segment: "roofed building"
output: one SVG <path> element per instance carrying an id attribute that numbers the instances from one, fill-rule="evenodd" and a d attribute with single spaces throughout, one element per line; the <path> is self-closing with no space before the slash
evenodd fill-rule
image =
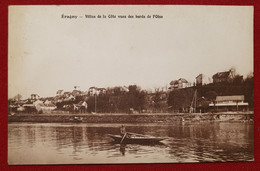
<path id="1" fill-rule="evenodd" d="M 243 111 L 248 110 L 248 103 L 244 102 L 244 95 L 234 95 L 230 96 L 217 96 L 215 102 L 215 103 L 208 104 L 211 109 L 212 112 L 212 110 L 219 111 Z"/>
<path id="2" fill-rule="evenodd" d="M 63 95 L 64 91 L 62 90 L 58 90 L 56 93 L 57 96 L 59 96 Z"/>
<path id="3" fill-rule="evenodd" d="M 38 100 L 40 96 L 37 94 L 31 94 L 31 100 Z"/>
<path id="4" fill-rule="evenodd" d="M 183 78 L 179 78 L 181 79 L 171 81 L 170 84 L 169 90 L 170 88 L 170 90 L 179 89 L 183 88 L 190 87 L 190 86 L 189 82 L 185 79 Z"/>
<path id="5" fill-rule="evenodd" d="M 72 92 L 73 97 L 74 96 L 77 96 L 81 95 L 81 91 L 79 90 L 74 89 Z"/>
<path id="6" fill-rule="evenodd" d="M 196 77 L 196 86 L 202 86 L 203 82 L 203 76 L 204 75 L 200 74 Z"/>
<path id="7" fill-rule="evenodd" d="M 215 74 L 212 76 L 213 80 L 213 83 L 229 82 L 233 79 L 234 75 L 234 70 L 231 69 L 231 70 L 223 72 L 219 72 Z"/>

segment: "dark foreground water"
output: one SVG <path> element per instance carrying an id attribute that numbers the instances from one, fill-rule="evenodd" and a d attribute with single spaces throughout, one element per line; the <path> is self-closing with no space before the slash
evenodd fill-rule
<path id="1" fill-rule="evenodd" d="M 212 162 L 219 161 L 223 162 L 232 161 L 254 161 L 253 138 L 253 123 L 204 122 L 202 123 L 184 123 L 178 122 L 170 124 L 165 124 L 161 123 L 155 124 L 125 124 L 127 131 L 168 138 L 160 144 L 152 145 L 145 145 L 131 144 L 123 145 L 111 143 L 112 139 L 106 134 L 119 134 L 119 128 L 122 124 L 88 124 L 82 123 L 76 124 L 46 123 L 8 123 L 8 160 L 9 164 L 72 164 L 103 163 L 165 163 L 188 162 Z"/>

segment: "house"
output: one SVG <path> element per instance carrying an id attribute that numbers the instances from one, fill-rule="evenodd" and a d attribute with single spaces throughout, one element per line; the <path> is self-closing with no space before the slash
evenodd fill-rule
<path id="1" fill-rule="evenodd" d="M 129 92 L 129 88 L 127 86 L 124 86 L 120 87 L 122 92 Z"/>
<path id="2" fill-rule="evenodd" d="M 208 112 L 209 108 L 209 104 L 211 103 L 211 100 L 206 98 L 202 96 L 202 97 L 197 99 L 196 104 L 196 110 L 195 108 L 196 112 L 203 113 Z"/>
<path id="3" fill-rule="evenodd" d="M 44 101 L 44 104 L 47 105 L 52 104 L 52 101 L 51 101 L 47 99 L 47 100 Z"/>
<path id="4" fill-rule="evenodd" d="M 79 90 L 74 89 L 72 92 L 72 94 L 74 97 L 77 96 L 81 95 L 81 91 Z"/>
<path id="5" fill-rule="evenodd" d="M 190 86 L 189 82 L 185 79 L 183 78 L 179 78 L 181 79 L 175 80 L 170 82 L 170 86 L 169 89 L 171 90 L 185 88 Z"/>
<path id="6" fill-rule="evenodd" d="M 204 75 L 200 74 L 196 77 L 196 86 L 202 86 L 203 82 L 203 76 Z"/>
<path id="7" fill-rule="evenodd" d="M 58 90 L 56 93 L 57 96 L 62 96 L 64 92 L 63 90 Z"/>
<path id="8" fill-rule="evenodd" d="M 106 89 L 104 88 L 98 88 L 99 93 L 104 94 L 106 93 Z"/>
<path id="9" fill-rule="evenodd" d="M 217 111 L 215 112 L 226 111 L 244 111 L 248 110 L 248 103 L 244 102 L 244 95 L 233 95 L 231 96 L 217 96 L 215 102 L 213 102 L 210 104 L 209 105 L 211 111 Z"/>
<path id="10" fill-rule="evenodd" d="M 63 100 L 64 101 L 74 101 L 75 99 L 75 97 L 71 94 L 67 95 Z"/>
<path id="11" fill-rule="evenodd" d="M 63 95 L 65 98 L 69 97 L 71 94 L 71 92 L 64 92 Z"/>
<path id="12" fill-rule="evenodd" d="M 53 104 L 52 103 L 52 102 L 47 100 L 44 102 L 40 100 L 38 100 L 33 103 L 33 104 L 35 107 L 38 113 L 51 113 L 51 110 L 52 112 L 55 108 L 56 110 L 56 106 Z"/>
<path id="13" fill-rule="evenodd" d="M 33 105 L 34 101 L 33 103 L 34 100 L 32 100 L 28 99 L 27 102 L 22 105 L 23 109 L 24 107 L 24 112 L 27 113 L 37 113 L 37 111 L 34 104 Z M 36 101 L 38 101 L 37 99 Z"/>
<path id="14" fill-rule="evenodd" d="M 31 94 L 31 100 L 38 100 L 40 96 L 37 94 Z"/>
<path id="15" fill-rule="evenodd" d="M 93 95 L 98 94 L 98 88 L 93 86 L 94 87 L 90 87 L 88 91 L 88 92 L 90 96 L 95 96 Z"/>
<path id="16" fill-rule="evenodd" d="M 101 94 L 105 94 L 106 93 L 106 89 L 105 88 L 91 87 L 90 87 L 88 91 L 88 92 L 90 96 L 99 95 L 101 92 Z"/>
<path id="17" fill-rule="evenodd" d="M 87 101 L 81 101 L 77 104 L 74 104 L 74 111 L 75 109 L 80 113 L 86 113 L 87 112 L 87 108 L 88 106 L 86 102 Z"/>
<path id="18" fill-rule="evenodd" d="M 176 80 L 173 81 L 172 82 L 171 80 L 169 89 L 171 90 L 178 89 L 178 81 Z"/>
<path id="19" fill-rule="evenodd" d="M 234 70 L 230 69 L 229 71 L 221 72 L 219 72 L 215 74 L 212 76 L 213 80 L 213 83 L 229 82 L 234 78 Z"/>

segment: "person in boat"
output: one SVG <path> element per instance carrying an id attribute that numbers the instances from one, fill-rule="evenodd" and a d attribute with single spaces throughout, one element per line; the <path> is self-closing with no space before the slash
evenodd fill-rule
<path id="1" fill-rule="evenodd" d="M 126 134 L 126 137 L 129 138 L 130 138 L 130 134 L 127 133 L 126 130 L 125 126 L 122 125 L 120 128 L 120 133 L 122 137 Z"/>

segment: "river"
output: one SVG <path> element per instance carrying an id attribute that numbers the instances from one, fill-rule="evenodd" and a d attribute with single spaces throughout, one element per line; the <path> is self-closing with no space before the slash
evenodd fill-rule
<path id="1" fill-rule="evenodd" d="M 253 123 L 245 122 L 199 122 L 193 123 L 177 122 L 169 124 L 158 123 L 154 124 L 125 124 L 127 131 L 143 134 L 161 137 L 167 137 L 161 144 L 149 145 L 131 144 L 123 145 L 112 143 L 112 139 L 106 134 L 119 134 L 119 128 L 122 124 L 100 124 L 76 123 L 8 123 L 8 164 L 81 164 L 104 163 L 164 163 L 209 162 L 249 161 L 254 161 L 254 142 Z"/>

